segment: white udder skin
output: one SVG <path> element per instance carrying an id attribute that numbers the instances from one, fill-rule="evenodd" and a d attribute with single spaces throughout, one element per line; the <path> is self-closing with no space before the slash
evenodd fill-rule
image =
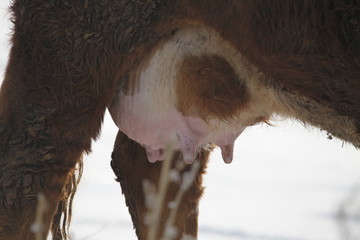
<path id="1" fill-rule="evenodd" d="M 217 129 L 210 125 L 200 118 L 184 116 L 174 108 L 164 113 L 157 115 L 148 114 L 147 102 L 139 102 L 141 91 L 133 96 L 121 96 L 119 104 L 112 112 L 113 118 L 120 130 L 124 132 L 128 137 L 141 144 L 146 149 L 149 162 L 161 161 L 165 159 L 164 153 L 164 149 L 169 146 L 174 149 L 179 150 L 183 153 L 185 163 L 191 163 L 195 160 L 196 154 L 200 148 L 205 146 L 210 143 L 214 143 L 223 148 L 223 158 L 226 163 L 232 162 L 232 153 L 235 140 L 242 130 L 237 132 L 231 131 L 226 131 L 221 127 Z"/>
<path id="2" fill-rule="evenodd" d="M 270 116 L 268 112 L 274 105 L 274 97 L 268 88 L 262 87 L 258 80 L 261 75 L 257 70 L 251 70 L 248 65 L 234 49 L 213 31 L 202 27 L 192 27 L 180 31 L 165 44 L 157 49 L 149 62 L 140 65 L 145 67 L 137 69 L 137 79 L 131 79 L 137 83 L 134 91 L 130 93 L 120 92 L 109 109 L 113 119 L 118 128 L 130 138 L 139 143 L 146 149 L 149 162 L 154 162 L 165 159 L 164 150 L 169 144 L 173 149 L 181 150 L 185 163 L 192 163 L 199 149 L 210 143 L 218 145 L 221 149 L 223 158 L 226 163 L 230 163 L 233 158 L 234 141 L 246 127 L 253 124 L 257 118 Z M 179 68 L 186 55 L 201 56 L 205 54 L 211 54 L 220 56 L 227 60 L 241 80 L 244 79 L 250 92 L 250 103 L 248 108 L 241 112 L 239 116 L 234 116 L 231 120 L 223 121 L 221 117 L 204 120 L 196 116 L 184 116 L 176 109 L 176 82 L 179 78 Z"/>

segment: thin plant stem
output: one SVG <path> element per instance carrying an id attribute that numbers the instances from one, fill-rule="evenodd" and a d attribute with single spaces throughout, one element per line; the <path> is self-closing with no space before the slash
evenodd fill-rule
<path id="1" fill-rule="evenodd" d="M 173 227 L 176 216 L 179 209 L 180 204 L 184 194 L 189 188 L 194 181 L 197 174 L 200 166 L 200 162 L 194 162 L 189 172 L 183 174 L 183 181 L 172 205 L 171 211 L 169 216 L 168 219 L 166 228 L 171 228 Z M 162 240 L 168 240 L 169 236 L 167 236 L 167 229 L 165 229 L 164 234 L 162 238 Z"/>
<path id="2" fill-rule="evenodd" d="M 47 209 L 47 203 L 46 198 L 43 193 L 39 193 L 38 195 L 37 206 L 36 210 L 35 221 L 31 228 L 35 235 L 35 240 L 44 240 L 44 222 L 43 222 L 46 209 Z"/>
<path id="3" fill-rule="evenodd" d="M 147 240 L 155 240 L 158 230 L 160 218 L 161 216 L 162 208 L 164 204 L 167 190 L 169 183 L 169 172 L 171 165 L 171 161 L 174 154 L 174 152 L 171 148 L 171 145 L 169 144 L 166 149 L 166 158 L 163 162 L 162 164 L 161 173 L 159 181 L 159 188 L 157 192 L 157 197 L 154 208 L 153 209 L 151 219 Z"/>

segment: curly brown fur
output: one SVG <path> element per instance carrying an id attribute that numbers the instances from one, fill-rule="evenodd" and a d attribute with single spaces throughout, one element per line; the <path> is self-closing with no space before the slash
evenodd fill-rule
<path id="1" fill-rule="evenodd" d="M 162 6 L 159 2 L 103 1 L 90 2 L 86 1 L 68 2 L 64 1 L 16 0 L 12 5 L 14 28 L 10 58 L 0 95 L 0 117 L 1 121 L 0 152 L 0 216 L 0 239 L 33 239 L 33 234 L 29 231 L 34 219 L 37 193 L 43 192 L 51 204 L 45 217 L 47 223 L 51 223 L 55 239 L 66 238 L 65 227 L 70 219 L 72 198 L 78 181 L 73 178 L 76 164 L 80 162 L 82 152 L 90 152 L 91 140 L 96 138 L 99 132 L 105 109 L 115 92 L 114 84 L 137 59 L 139 54 L 161 37 L 149 27 L 153 19 L 159 18 L 153 12 Z M 59 227 L 62 218 L 64 222 L 63 227 Z"/>
<path id="2" fill-rule="evenodd" d="M 76 164 L 80 162 L 82 153 L 91 151 L 91 140 L 98 136 L 105 109 L 115 92 L 115 81 L 121 81 L 120 87 L 129 85 L 126 79 L 127 74 L 156 42 L 173 33 L 175 26 L 163 29 L 160 23 L 164 21 L 170 24 L 174 21 L 163 11 L 178 7 L 173 1 L 78 1 L 74 2 L 45 0 L 15 0 L 12 7 L 14 30 L 9 62 L 0 94 L 0 154 L 1 174 L 0 189 L 2 193 L 0 197 L 0 239 L 33 239 L 29 229 L 33 221 L 37 193 L 55 190 L 52 185 L 56 183 L 56 194 L 47 195 L 52 206 L 46 217 L 51 224 L 56 238 L 66 238 L 64 227 L 60 227 L 60 221 L 69 222 L 72 198 L 78 181 L 74 179 L 74 171 Z M 13 211 L 8 211 L 15 198 L 24 203 Z M 18 186 L 25 184 L 31 195 L 29 199 Z M 31 123 L 21 119 L 39 119 L 34 128 Z M 46 129 L 35 132 L 44 121 Z M 37 107 L 50 114 L 37 113 Z M 16 176 L 29 175 L 24 181 Z M 14 165 L 14 159 L 19 159 L 19 165 Z M 45 166 L 42 158 L 48 162 Z"/>

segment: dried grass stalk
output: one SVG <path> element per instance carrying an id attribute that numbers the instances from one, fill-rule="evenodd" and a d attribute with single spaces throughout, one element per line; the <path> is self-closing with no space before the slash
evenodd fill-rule
<path id="1" fill-rule="evenodd" d="M 31 226 L 31 230 L 35 235 L 35 240 L 45 240 L 44 237 L 45 226 L 44 221 L 45 212 L 48 207 L 48 204 L 45 196 L 43 193 L 39 193 L 38 196 L 36 213 L 35 217 L 35 221 L 33 225 Z"/>

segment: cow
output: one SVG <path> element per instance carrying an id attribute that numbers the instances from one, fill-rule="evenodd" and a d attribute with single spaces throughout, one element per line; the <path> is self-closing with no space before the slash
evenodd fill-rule
<path id="1" fill-rule="evenodd" d="M 195 164 L 199 167 L 189 186 L 185 191 L 173 224 L 176 230 L 172 239 L 197 239 L 198 204 L 203 191 L 202 180 L 210 153 L 215 145 L 220 146 L 224 163 L 232 163 L 235 139 L 249 126 L 260 123 L 268 123 L 273 114 L 293 118 L 319 128 L 344 141 L 360 147 L 360 1 L 314 0 L 289 1 L 247 0 L 212 1 L 200 0 L 102 0 L 96 1 L 14 0 L 11 7 L 12 19 L 14 26 L 11 41 L 12 46 L 0 96 L 0 239 L 15 240 L 45 238 L 51 229 L 54 239 L 67 239 L 67 225 L 71 218 L 71 204 L 81 175 L 83 154 L 91 151 L 91 141 L 98 137 L 106 108 L 119 128 L 112 156 L 111 165 L 124 194 L 138 239 L 161 239 L 171 211 L 164 207 L 154 235 L 146 222 L 147 201 L 144 189 L 144 179 L 153 182 L 158 188 L 161 167 L 167 158 L 171 158 L 171 167 L 175 169 L 182 162 L 189 164 L 179 169 L 180 173 L 189 172 Z M 181 189 L 188 175 L 184 174 L 169 185 L 164 204 L 170 203 Z M 33 224 L 38 216 L 38 196 L 47 201 L 42 216 L 43 228 Z M 168 155 L 169 149 L 175 152 Z"/>

